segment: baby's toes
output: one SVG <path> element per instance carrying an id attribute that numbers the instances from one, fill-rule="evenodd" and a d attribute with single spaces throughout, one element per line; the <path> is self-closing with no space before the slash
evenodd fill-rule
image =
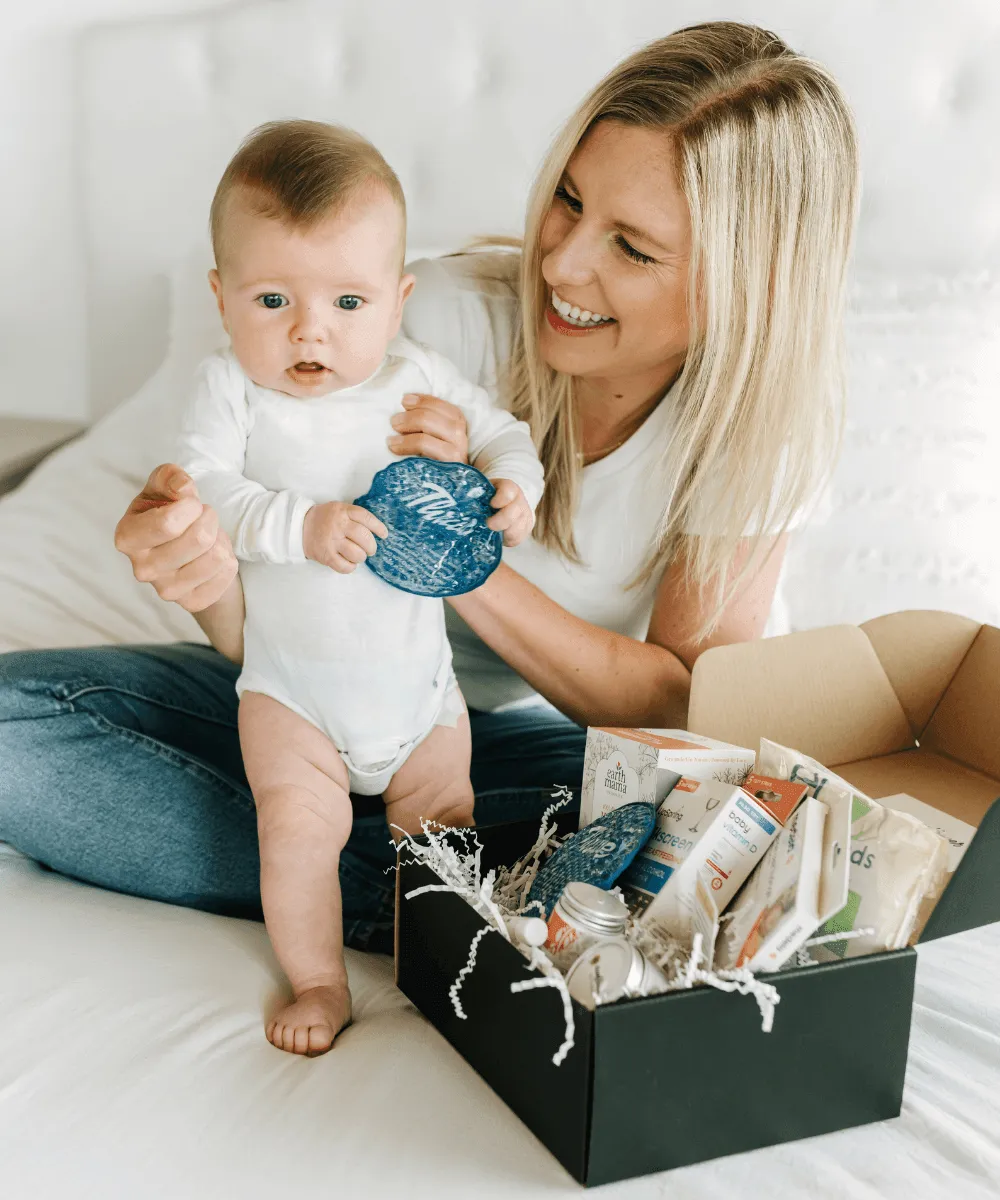
<path id="1" fill-rule="evenodd" d="M 334 1039 L 334 1030 L 328 1025 L 314 1025 L 307 1028 L 307 1046 L 306 1053 L 310 1056 L 316 1056 L 327 1052 L 332 1046 Z"/>

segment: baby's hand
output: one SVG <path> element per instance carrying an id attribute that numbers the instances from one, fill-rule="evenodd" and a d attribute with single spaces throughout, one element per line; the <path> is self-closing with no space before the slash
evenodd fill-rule
<path id="1" fill-rule="evenodd" d="M 500 511 L 488 520 L 487 525 L 492 530 L 503 531 L 503 545 L 514 547 L 530 535 L 535 523 L 534 514 L 520 487 L 510 479 L 493 479 L 493 483 L 496 488 L 495 494 L 490 501 L 490 506 Z"/>
<path id="2" fill-rule="evenodd" d="M 356 505 L 333 501 L 313 506 L 306 514 L 303 529 L 303 547 L 306 557 L 327 566 L 340 573 L 349 574 L 377 550 L 376 536 L 384 538 L 389 532 L 380 520 L 367 510 Z"/>

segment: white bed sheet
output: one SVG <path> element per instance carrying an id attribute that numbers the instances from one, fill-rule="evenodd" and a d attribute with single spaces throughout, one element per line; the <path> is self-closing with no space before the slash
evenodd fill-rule
<path id="1" fill-rule="evenodd" d="M 14 1200 L 271 1200 L 276 1196 L 383 1197 L 425 1200 L 532 1200 L 573 1193 L 578 1187 L 547 1151 L 393 986 L 390 959 L 348 952 L 356 1021 L 325 1058 L 306 1060 L 278 1052 L 263 1039 L 262 1020 L 282 996 L 281 978 L 262 926 L 112 894 L 54 875 L 18 855 L 0 852 L 0 1193 Z M 921 948 L 904 1114 L 896 1120 L 608 1186 L 599 1193 L 615 1200 L 766 1200 L 807 1195 L 816 1200 L 911 1200 L 939 1195 L 974 1200 L 1000 1195 L 1000 965 L 1000 927 L 994 926 Z M 749 1103 L 753 1103 L 753 1080 L 737 1080 Z"/>

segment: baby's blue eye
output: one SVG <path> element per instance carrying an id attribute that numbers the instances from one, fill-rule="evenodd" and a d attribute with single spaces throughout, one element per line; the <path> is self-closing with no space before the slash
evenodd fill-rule
<path id="1" fill-rule="evenodd" d="M 272 310 L 285 306 L 287 302 L 282 295 L 275 293 L 266 293 L 256 298 L 265 307 Z"/>
<path id="2" fill-rule="evenodd" d="M 362 298 L 355 295 L 345 295 L 338 298 L 337 305 L 343 309 L 349 311 L 356 311 L 363 303 Z"/>

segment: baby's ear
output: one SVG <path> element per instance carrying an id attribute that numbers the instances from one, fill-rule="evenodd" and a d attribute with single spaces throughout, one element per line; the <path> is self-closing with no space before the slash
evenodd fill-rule
<path id="1" fill-rule="evenodd" d="M 208 280 L 215 297 L 224 328 L 227 333 L 229 332 L 224 307 L 223 293 L 220 274 L 217 268 L 213 267 L 208 273 Z"/>
<path id="2" fill-rule="evenodd" d="M 415 275 L 411 274 L 404 274 L 400 279 L 398 299 L 398 307 L 400 314 L 405 303 L 415 287 L 416 281 Z"/>
<path id="3" fill-rule="evenodd" d="M 395 337 L 398 333 L 401 325 L 403 308 L 416 283 L 416 277 L 411 274 L 405 274 L 400 279 L 397 297 L 397 306 L 392 319 L 389 333 L 389 337 Z"/>

